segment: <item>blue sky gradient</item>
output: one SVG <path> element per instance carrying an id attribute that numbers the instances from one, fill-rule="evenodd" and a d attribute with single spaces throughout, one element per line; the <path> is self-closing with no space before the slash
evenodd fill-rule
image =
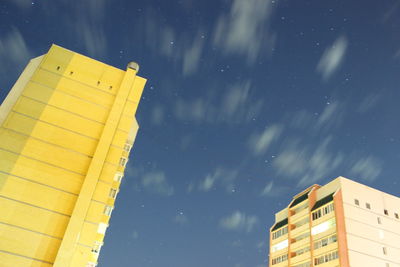
<path id="1" fill-rule="evenodd" d="M 140 128 L 116 204 L 99 261 L 99 266 L 176 267 L 259 267 L 268 265 L 268 229 L 274 222 L 274 213 L 285 207 L 294 195 L 315 183 L 324 184 L 338 176 L 344 176 L 386 192 L 399 196 L 400 125 L 398 117 L 400 113 L 400 2 L 393 0 L 384 1 L 250 0 L 181 1 L 143 0 L 56 0 L 50 1 L 2 0 L 0 6 L 0 99 L 3 99 L 30 58 L 45 54 L 52 42 L 122 69 L 132 60 L 140 64 L 140 75 L 149 78 L 137 114 Z"/>

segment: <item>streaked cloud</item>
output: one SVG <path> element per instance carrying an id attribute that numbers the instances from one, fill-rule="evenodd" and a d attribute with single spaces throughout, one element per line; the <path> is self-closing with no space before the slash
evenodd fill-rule
<path id="1" fill-rule="evenodd" d="M 247 123 L 259 115 L 264 105 L 263 100 L 255 99 L 252 95 L 252 88 L 250 80 L 233 84 L 229 86 L 224 90 L 221 90 L 219 95 L 210 90 L 205 97 L 200 97 L 190 100 L 185 100 L 181 98 L 177 100 L 174 109 L 176 118 L 180 120 L 191 121 L 199 123 L 221 123 L 236 124 Z"/>
<path id="2" fill-rule="evenodd" d="M 322 56 L 317 66 L 317 71 L 320 72 L 324 80 L 328 80 L 338 69 L 342 63 L 344 59 L 348 46 L 348 41 L 345 36 L 341 36 L 329 47 L 325 51 Z"/>
<path id="3" fill-rule="evenodd" d="M 58 15 L 59 27 L 63 30 L 65 35 L 67 35 L 69 39 L 74 40 L 77 44 L 85 49 L 87 55 L 100 59 L 105 58 L 106 56 L 108 44 L 105 29 L 105 24 L 104 20 L 106 15 L 108 1 L 104 0 L 82 0 L 74 2 L 71 6 L 70 0 L 59 0 L 55 1 L 43 1 L 40 6 L 47 16 L 52 17 L 56 12 Z M 58 12 L 63 9 L 63 12 Z"/>
<path id="4" fill-rule="evenodd" d="M 187 76 L 188 75 L 192 74 L 197 71 L 200 63 L 200 61 L 204 46 L 204 36 L 200 33 L 198 33 L 194 40 L 193 40 L 191 45 L 187 45 L 184 50 L 183 53 L 183 62 L 182 67 L 183 71 L 183 75 Z"/>
<path id="5" fill-rule="evenodd" d="M 266 184 L 262 189 L 260 194 L 258 194 L 262 197 L 275 197 L 283 194 L 286 190 L 286 188 L 273 181 L 270 181 L 266 183 Z"/>
<path id="6" fill-rule="evenodd" d="M 159 31 L 160 38 L 160 41 L 158 49 L 159 49 L 160 53 L 168 58 L 172 58 L 175 57 L 176 52 L 178 44 L 178 42 L 176 39 L 176 34 L 173 28 L 167 25 L 166 25 L 162 28 L 158 28 L 162 30 Z"/>
<path id="7" fill-rule="evenodd" d="M 4 35 L 5 36 L 0 37 L 0 74 L 5 74 L 10 71 L 16 69 L 21 70 L 22 67 L 27 64 L 29 60 L 33 57 L 21 33 L 18 29 L 14 27 L 9 33 Z"/>
<path id="8" fill-rule="evenodd" d="M 223 121 L 230 121 L 235 122 L 244 121 L 248 121 L 256 114 L 252 114 L 259 112 L 256 110 L 251 110 L 251 102 L 255 102 L 253 107 L 261 106 L 263 102 L 252 100 L 250 95 L 251 93 L 251 81 L 246 81 L 242 83 L 237 83 L 231 86 L 224 95 L 220 112 L 219 113 L 219 119 Z"/>
<path id="9" fill-rule="evenodd" d="M 381 161 L 376 158 L 372 156 L 366 156 L 368 157 L 363 157 L 355 161 L 353 165 L 350 170 L 350 174 L 360 179 L 368 181 L 374 181 L 378 177 L 382 170 L 383 165 Z"/>
<path id="10" fill-rule="evenodd" d="M 220 222 L 220 226 L 225 229 L 230 230 L 238 231 L 251 232 L 256 224 L 258 224 L 259 220 L 257 216 L 251 215 L 246 215 L 246 214 L 239 211 L 236 211 L 231 215 L 221 219 Z"/>
<path id="11" fill-rule="evenodd" d="M 364 97 L 364 98 L 359 105 L 357 109 L 358 112 L 363 113 L 364 113 L 372 109 L 377 105 L 379 101 L 382 97 L 380 94 L 371 94 Z"/>
<path id="12" fill-rule="evenodd" d="M 231 193 L 234 188 L 234 183 L 237 178 L 239 174 L 239 170 L 228 170 L 222 167 L 217 167 L 214 171 L 206 175 L 206 177 L 200 182 L 198 187 L 199 191 L 202 191 L 207 192 L 218 187 L 224 188 L 228 193 Z"/>
<path id="13" fill-rule="evenodd" d="M 214 44 L 221 48 L 222 53 L 236 54 L 245 57 L 248 63 L 254 63 L 263 51 L 271 50 L 274 44 L 276 37 L 276 35 L 270 31 L 270 27 L 269 23 L 273 9 L 272 1 L 256 0 L 248 0 L 244 1 L 240 0 L 234 0 L 232 3 L 229 14 L 222 14 L 218 20 L 214 32 Z"/>
<path id="14" fill-rule="evenodd" d="M 174 188 L 168 182 L 165 173 L 161 171 L 151 171 L 151 172 L 144 174 L 142 178 L 142 185 L 145 191 L 163 196 L 170 196 L 174 194 Z"/>
<path id="15" fill-rule="evenodd" d="M 395 53 L 394 57 L 395 59 L 399 59 L 400 57 L 400 49 Z"/>
<path id="16" fill-rule="evenodd" d="M 203 98 L 198 98 L 191 101 L 186 101 L 182 99 L 178 99 L 176 102 L 175 107 L 175 115 L 177 119 L 182 120 L 188 120 L 192 121 L 199 122 L 205 121 L 207 117 L 207 113 L 212 112 L 207 108 L 211 105 L 208 101 L 207 103 Z"/>
<path id="17" fill-rule="evenodd" d="M 168 61 L 169 68 L 174 68 L 180 70 L 185 77 L 193 74 L 198 70 L 206 41 L 204 37 L 207 33 L 200 28 L 197 32 L 194 33 L 190 31 L 182 31 L 182 29 L 167 23 L 159 16 L 158 11 L 151 9 L 147 9 L 142 16 L 140 16 L 138 25 L 142 25 L 135 30 L 136 34 L 143 36 L 143 42 L 146 47 L 152 51 L 157 57 L 161 57 Z"/>
<path id="18" fill-rule="evenodd" d="M 336 100 L 327 103 L 320 112 L 311 113 L 310 111 L 306 110 L 302 110 L 298 111 L 293 114 L 288 114 L 287 116 L 290 121 L 289 126 L 299 129 L 309 131 L 314 133 L 329 132 L 342 123 L 345 113 L 346 109 L 345 105 Z"/>
<path id="19" fill-rule="evenodd" d="M 104 57 L 106 53 L 107 47 L 107 40 L 104 28 L 104 20 L 106 8 L 107 0 L 81 0 L 75 7 L 75 19 L 73 20 L 75 27 L 76 34 L 78 41 L 82 42 L 88 52 L 89 56 L 96 57 Z"/>
<path id="20" fill-rule="evenodd" d="M 387 23 L 391 18 L 395 17 L 397 11 L 400 7 L 400 1 L 396 1 L 384 14 L 382 20 L 383 23 Z"/>
<path id="21" fill-rule="evenodd" d="M 264 188 L 261 193 L 261 196 L 269 196 L 273 191 L 274 184 L 273 181 L 270 181 Z"/>
<path id="22" fill-rule="evenodd" d="M 151 120 L 152 124 L 157 125 L 161 125 L 164 119 L 164 109 L 162 105 L 154 105 L 154 107 L 151 112 Z"/>
<path id="23" fill-rule="evenodd" d="M 254 155 L 261 155 L 265 153 L 270 145 L 276 140 L 278 139 L 282 132 L 283 128 L 282 126 L 276 124 L 265 128 L 265 130 L 261 133 L 257 133 L 252 135 L 249 139 L 249 147 Z"/>
<path id="24" fill-rule="evenodd" d="M 216 181 L 216 179 L 215 175 L 207 175 L 204 179 L 199 185 L 199 190 L 204 191 L 206 192 L 211 190 L 213 187 Z"/>
<path id="25" fill-rule="evenodd" d="M 277 158 L 273 163 L 274 168 L 276 169 L 278 173 L 292 179 L 298 180 L 298 186 L 306 186 L 314 183 L 321 179 L 325 178 L 341 164 L 344 160 L 344 156 L 339 152 L 333 152 L 330 150 L 330 146 L 332 139 L 331 137 L 327 137 L 314 146 L 313 144 L 307 145 L 300 145 L 299 143 L 293 142 L 289 144 L 279 153 Z"/>
<path id="26" fill-rule="evenodd" d="M 177 214 L 173 219 L 173 222 L 178 223 L 176 224 L 184 225 L 188 223 L 189 221 L 187 217 L 187 216 L 182 213 Z"/>
<path id="27" fill-rule="evenodd" d="M 132 233 L 132 237 L 131 235 L 132 239 L 134 239 L 135 240 L 139 238 L 139 234 L 135 229 Z"/>
<path id="28" fill-rule="evenodd" d="M 339 105 L 338 102 L 334 102 L 327 105 L 326 105 L 323 111 L 318 118 L 317 123 L 318 126 L 325 125 L 333 120 L 335 116 L 336 116 L 339 109 Z"/>
<path id="29" fill-rule="evenodd" d="M 86 19 L 80 18 L 81 22 L 76 24 L 76 30 L 78 38 L 80 39 L 89 55 L 93 57 L 100 57 L 105 55 L 107 47 L 107 42 L 105 34 L 104 29 L 100 26 L 98 21 L 92 22 Z"/>
<path id="30" fill-rule="evenodd" d="M 21 8 L 27 8 L 32 7 L 32 5 L 33 1 L 31 0 L 5 0 Z"/>

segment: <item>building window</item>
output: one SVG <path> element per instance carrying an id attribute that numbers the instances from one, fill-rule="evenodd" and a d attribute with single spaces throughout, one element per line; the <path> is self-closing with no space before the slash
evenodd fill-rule
<path id="1" fill-rule="evenodd" d="M 273 246 L 272 246 L 271 250 L 273 254 L 275 252 L 281 250 L 288 247 L 288 239 L 285 240 Z"/>
<path id="2" fill-rule="evenodd" d="M 321 217 L 334 211 L 334 204 L 332 203 L 330 204 L 329 204 L 324 207 L 323 207 L 312 213 L 312 219 L 315 220 Z"/>
<path id="3" fill-rule="evenodd" d="M 286 227 L 288 226 L 284 227 L 272 233 L 272 238 L 273 240 L 278 238 L 282 236 L 287 234 L 288 232 L 288 227 Z"/>
<path id="4" fill-rule="evenodd" d="M 288 254 L 283 254 L 285 255 L 282 255 L 273 259 L 272 260 L 272 265 L 274 265 L 282 262 L 287 261 L 288 257 Z"/>
<path id="5" fill-rule="evenodd" d="M 386 255 L 387 255 L 387 251 L 386 247 L 383 247 L 383 254 Z"/>
<path id="6" fill-rule="evenodd" d="M 127 162 L 127 158 L 123 158 L 125 157 L 121 158 L 120 157 L 120 161 L 119 164 L 124 167 L 126 166 Z"/>
<path id="7" fill-rule="evenodd" d="M 359 206 L 359 200 L 358 199 L 354 199 L 354 201 L 355 205 Z"/>
<path id="8" fill-rule="evenodd" d="M 339 258 L 338 251 L 334 251 L 334 252 L 329 253 L 314 259 L 314 265 L 319 265 L 327 262 L 332 261 L 338 258 Z"/>
<path id="9" fill-rule="evenodd" d="M 310 251 L 310 247 L 308 246 L 306 247 L 305 247 L 301 249 L 297 250 L 294 252 L 296 257 L 297 256 L 298 256 Z"/>
<path id="10" fill-rule="evenodd" d="M 302 234 L 298 236 L 296 236 L 293 240 L 292 238 L 292 243 L 297 242 L 309 237 L 310 235 L 310 233 L 308 232 L 306 232 Z"/>
<path id="11" fill-rule="evenodd" d="M 366 207 L 367 209 L 371 209 L 371 207 L 369 203 L 366 203 Z"/>
<path id="12" fill-rule="evenodd" d="M 109 192 L 109 197 L 113 198 L 114 200 L 116 197 L 117 193 L 117 189 L 111 188 Z"/>
<path id="13" fill-rule="evenodd" d="M 395 218 L 398 219 L 399 219 L 399 214 L 398 213 L 394 213 Z"/>
<path id="14" fill-rule="evenodd" d="M 105 206 L 103 213 L 108 216 L 111 216 L 113 208 L 113 207 L 106 205 L 108 206 Z"/>
<path id="15" fill-rule="evenodd" d="M 384 209 L 384 214 L 387 215 L 388 215 L 388 210 Z"/>
<path id="16" fill-rule="evenodd" d="M 305 217 L 305 218 L 299 221 L 294 224 L 296 228 L 300 227 L 308 223 L 309 223 L 309 217 Z"/>
<path id="17" fill-rule="evenodd" d="M 379 230 L 379 237 L 380 239 L 384 239 L 384 232 L 381 230 Z"/>
<path id="18" fill-rule="evenodd" d="M 330 236 L 319 240 L 314 242 L 314 248 L 315 250 L 333 243 L 337 242 L 337 238 L 336 234 L 331 236 Z"/>
<path id="19" fill-rule="evenodd" d="M 379 217 L 377 217 L 378 224 L 381 224 L 381 218 Z"/>
<path id="20" fill-rule="evenodd" d="M 334 218 L 329 219 L 329 220 L 317 225 L 313 227 L 312 227 L 311 231 L 312 235 L 316 235 L 326 231 L 335 226 L 336 226 L 336 223 L 335 218 Z"/>
<path id="21" fill-rule="evenodd" d="M 310 267 L 311 266 L 311 262 L 306 262 L 304 263 L 299 264 L 297 265 L 292 266 L 294 267 Z"/>
<path id="22" fill-rule="evenodd" d="M 129 153 L 131 149 L 131 145 L 129 144 L 125 144 L 124 146 L 124 150 Z"/>
<path id="23" fill-rule="evenodd" d="M 104 235 L 107 229 L 108 225 L 104 223 L 99 223 L 97 232 L 100 234 L 103 234 Z"/>
<path id="24" fill-rule="evenodd" d="M 119 172 L 117 172 L 114 177 L 114 181 L 121 182 L 122 178 L 123 178 L 123 174 Z"/>

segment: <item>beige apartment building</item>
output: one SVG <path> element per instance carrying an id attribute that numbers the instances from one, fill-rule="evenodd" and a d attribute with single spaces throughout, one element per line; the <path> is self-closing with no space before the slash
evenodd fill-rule
<path id="1" fill-rule="evenodd" d="M 339 177 L 324 186 L 313 185 L 294 197 L 287 208 L 275 214 L 275 223 L 270 230 L 270 248 L 269 267 L 309 267 L 313 266 L 328 267 L 400 267 L 400 198 L 380 191 L 353 181 L 343 177 Z"/>

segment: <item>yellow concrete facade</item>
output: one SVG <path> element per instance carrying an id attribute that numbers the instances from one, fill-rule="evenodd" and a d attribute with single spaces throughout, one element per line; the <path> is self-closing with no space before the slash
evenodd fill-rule
<path id="1" fill-rule="evenodd" d="M 0 107 L 0 267 L 31 266 L 96 266 L 99 254 L 128 158 L 139 127 L 135 118 L 136 112 L 146 80 L 136 75 L 138 69 L 134 63 L 124 71 L 55 45 L 46 54 L 31 60 Z"/>
<path id="2" fill-rule="evenodd" d="M 309 267 L 313 266 L 324 267 L 374 267 L 378 266 L 395 267 L 400 267 L 400 198 L 382 192 L 342 177 L 338 178 L 323 186 L 314 185 L 294 197 L 289 206 L 275 215 L 275 223 L 270 230 L 270 250 L 269 267 Z"/>

